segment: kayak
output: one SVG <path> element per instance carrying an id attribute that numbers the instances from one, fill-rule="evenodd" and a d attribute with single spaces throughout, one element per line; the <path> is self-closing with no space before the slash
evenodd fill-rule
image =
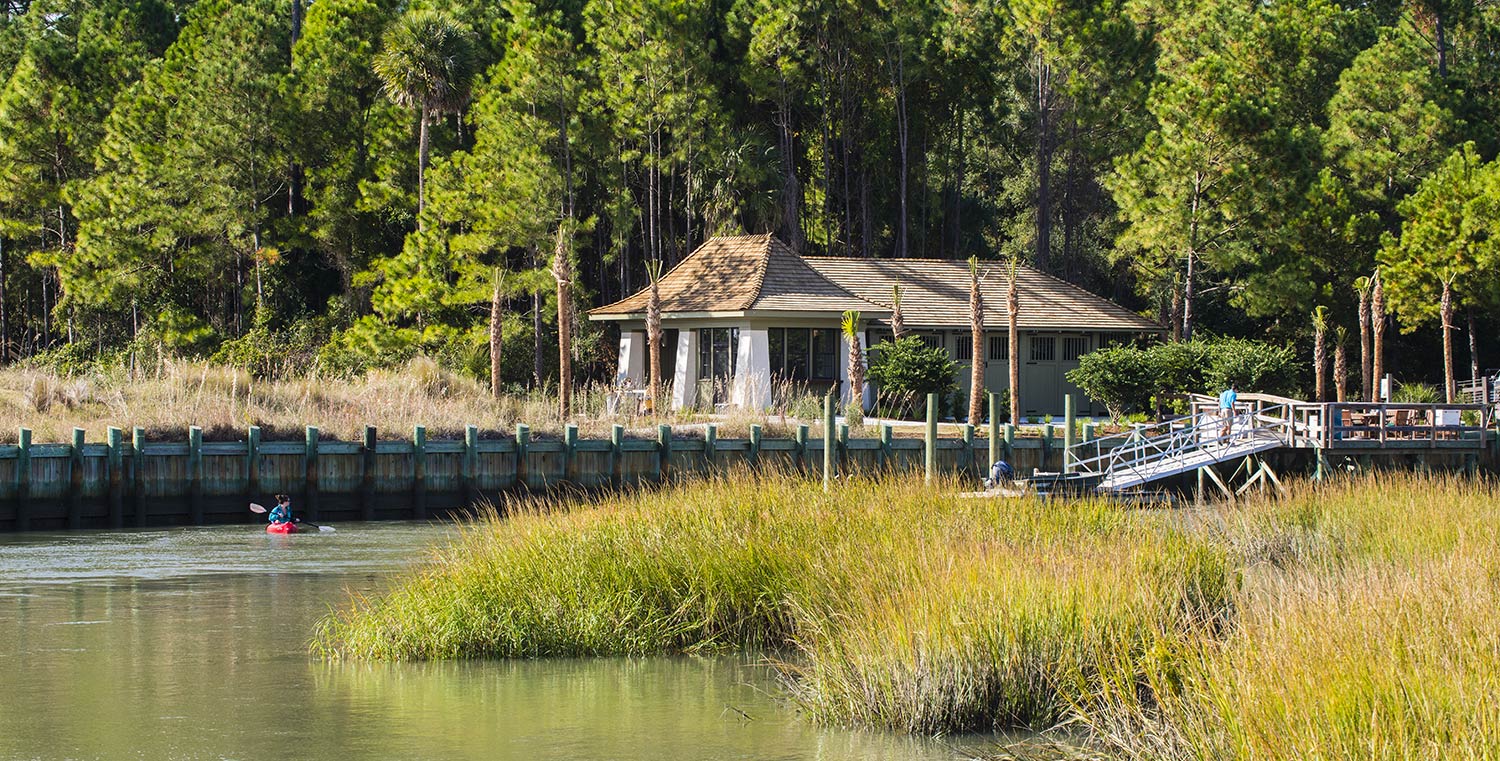
<path id="1" fill-rule="evenodd" d="M 267 525 L 266 532 L 270 534 L 288 534 L 297 533 L 298 529 L 295 523 L 285 522 L 283 523 L 271 523 Z"/>

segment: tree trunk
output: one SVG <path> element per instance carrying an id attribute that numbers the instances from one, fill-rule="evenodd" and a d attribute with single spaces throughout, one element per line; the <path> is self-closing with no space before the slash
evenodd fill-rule
<path id="1" fill-rule="evenodd" d="M 968 419 L 970 425 L 977 427 L 982 423 L 986 390 L 985 386 L 984 323 L 984 315 L 977 258 L 970 258 L 971 280 L 970 299 L 971 357 L 970 394 Z"/>
<path id="2" fill-rule="evenodd" d="M 650 279 L 647 309 L 647 327 L 649 390 L 653 414 L 659 413 L 662 399 L 661 357 L 662 333 L 659 285 L 661 267 L 659 262 L 648 262 L 648 275 Z"/>
<path id="3" fill-rule="evenodd" d="M 1017 278 L 1017 262 L 1013 258 L 1009 264 L 1007 300 L 1008 324 L 1008 363 L 1010 406 L 1010 421 L 1013 425 L 1020 420 L 1019 380 L 1020 376 L 1020 353 L 1018 323 L 1019 312 Z"/>
<path id="4" fill-rule="evenodd" d="M 1371 312 L 1370 291 L 1368 286 L 1359 289 L 1358 314 L 1360 350 L 1360 398 L 1364 401 L 1374 401 L 1372 375 L 1371 328 Z"/>
<path id="5" fill-rule="evenodd" d="M 559 363 L 559 416 L 564 422 L 570 417 L 572 396 L 571 315 L 572 310 L 571 291 L 573 283 L 572 265 L 567 244 L 567 220 L 558 227 L 552 270 L 556 284 Z"/>
<path id="6" fill-rule="evenodd" d="M 1371 380 L 1372 384 L 1372 401 L 1383 401 L 1380 397 L 1380 386 L 1385 374 L 1384 351 L 1384 339 L 1386 316 L 1385 296 L 1382 282 L 1377 271 L 1372 287 L 1371 306 L 1372 362 Z"/>
<path id="7" fill-rule="evenodd" d="M 1471 380 L 1479 380 L 1481 376 L 1481 371 L 1477 347 L 1476 321 L 1473 309 L 1469 308 L 1467 312 L 1467 333 L 1471 374 Z M 3 282 L 0 282 L 0 336 L 3 336 L 4 317 L 3 312 Z"/>
<path id="8" fill-rule="evenodd" d="M 901 306 L 902 297 L 901 292 L 901 287 L 898 285 L 893 287 L 892 310 L 890 321 L 894 340 L 899 340 L 905 333 L 904 321 Z"/>
<path id="9" fill-rule="evenodd" d="M 904 80 L 904 52 L 898 44 L 896 54 L 893 82 L 896 102 L 897 131 L 899 155 L 899 208 L 896 256 L 905 258 L 908 254 L 907 245 L 908 227 L 909 121 L 906 106 L 906 84 Z"/>
<path id="10" fill-rule="evenodd" d="M 779 81 L 777 108 L 778 135 L 780 146 L 783 187 L 783 206 L 784 222 L 783 226 L 789 247 L 797 254 L 803 253 L 804 244 L 800 216 L 800 181 L 796 174 L 793 130 L 791 122 L 790 98 L 784 76 Z"/>
<path id="11" fill-rule="evenodd" d="M 1444 394 L 1445 402 L 1450 404 L 1455 401 L 1456 393 L 1456 387 L 1454 374 L 1453 337 L 1454 328 L 1453 323 L 1453 306 L 1452 277 L 1443 278 L 1440 306 L 1440 314 L 1442 326 L 1443 359 L 1444 365 Z"/>
<path id="12" fill-rule="evenodd" d="M 861 418 L 864 410 L 863 406 L 864 372 L 863 358 L 857 318 L 853 321 L 852 330 L 846 332 L 846 340 L 848 344 L 848 353 L 847 360 L 848 364 L 847 375 L 849 382 L 849 401 L 848 412 L 858 411 Z"/>
<path id="13" fill-rule="evenodd" d="M 1168 309 L 1168 324 L 1170 328 L 1171 341 L 1175 342 L 1183 340 L 1181 315 L 1182 309 L 1182 292 L 1175 277 L 1170 288 L 1170 293 Z"/>
<path id="14" fill-rule="evenodd" d="M 419 135 L 418 196 L 418 230 L 424 229 L 425 194 L 425 174 L 429 159 L 429 110 L 425 104 L 420 111 Z"/>
<path id="15" fill-rule="evenodd" d="M 503 274 L 501 268 L 494 269 L 494 282 L 490 307 L 489 328 L 490 376 L 490 387 L 492 396 L 498 399 L 501 395 L 502 351 L 503 331 L 502 292 Z"/>
<path id="16" fill-rule="evenodd" d="M 1195 294 L 1196 268 L 1197 258 L 1196 253 L 1190 250 L 1187 257 L 1185 277 L 1183 284 L 1182 311 L 1182 324 L 1181 337 L 1183 341 L 1192 341 L 1194 315 L 1193 310 Z"/>
<path id="17" fill-rule="evenodd" d="M 5 285 L 4 238 L 0 236 L 0 365 L 8 365 L 11 359 L 9 348 L 10 345 L 6 312 Z M 1470 318 L 1472 337 L 1472 311 Z"/>
<path id="18" fill-rule="evenodd" d="M 1037 193 L 1035 266 L 1045 272 L 1049 269 L 1051 224 L 1050 168 L 1052 151 L 1050 110 L 1052 93 L 1051 82 L 1051 67 L 1042 60 L 1041 53 L 1036 53 L 1036 90 L 1038 113 L 1037 118 L 1036 151 L 1038 189 Z"/>
<path id="19" fill-rule="evenodd" d="M 544 326 L 542 316 L 543 291 L 539 289 L 533 292 L 532 307 L 533 331 L 533 388 L 542 388 L 544 376 L 544 365 L 545 347 L 542 339 Z"/>
<path id="20" fill-rule="evenodd" d="M 1327 369 L 1326 320 L 1320 314 L 1314 313 L 1314 339 L 1313 356 L 1315 375 L 1315 402 L 1322 403 L 1327 401 L 1327 390 L 1326 373 Z"/>
<path id="21" fill-rule="evenodd" d="M 1348 376 L 1347 359 L 1347 352 L 1342 328 L 1336 336 L 1334 351 L 1333 379 L 1334 383 L 1335 401 L 1342 403 L 1346 401 L 1346 385 Z"/>

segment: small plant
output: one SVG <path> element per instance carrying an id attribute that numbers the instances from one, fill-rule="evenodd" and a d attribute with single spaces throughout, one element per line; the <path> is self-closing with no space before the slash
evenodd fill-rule
<path id="1" fill-rule="evenodd" d="M 945 349 L 927 346 L 919 337 L 912 336 L 881 344 L 875 352 L 869 370 L 869 376 L 879 384 L 882 395 L 894 410 L 906 418 L 923 412 L 919 408 L 929 393 L 938 393 L 940 402 L 958 392 L 954 377 L 959 365 L 950 357 Z M 917 400 L 914 405 L 910 400 Z"/>
<path id="2" fill-rule="evenodd" d="M 1389 400 L 1394 403 L 1417 404 L 1436 404 L 1444 401 L 1441 392 L 1435 387 L 1427 384 L 1417 383 L 1398 383 Z"/>

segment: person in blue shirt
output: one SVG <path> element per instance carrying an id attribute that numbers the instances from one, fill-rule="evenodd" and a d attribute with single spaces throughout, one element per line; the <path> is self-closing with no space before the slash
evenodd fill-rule
<path id="1" fill-rule="evenodd" d="M 269 511 L 269 522 L 273 524 L 288 523 L 292 521 L 292 511 L 290 503 L 290 497 L 285 494 L 276 494 L 277 505 Z"/>
<path id="2" fill-rule="evenodd" d="M 995 488 L 1012 479 L 1014 475 L 1013 467 L 1004 460 L 998 460 L 991 466 L 990 476 L 985 482 L 986 488 Z"/>
<path id="3" fill-rule="evenodd" d="M 1219 412 L 1222 420 L 1221 437 L 1227 439 L 1231 434 L 1234 415 L 1234 409 L 1237 399 L 1237 393 L 1232 382 L 1219 396 Z"/>

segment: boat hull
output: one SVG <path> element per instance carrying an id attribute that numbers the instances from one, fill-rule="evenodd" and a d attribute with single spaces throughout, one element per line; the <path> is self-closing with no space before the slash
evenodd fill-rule
<path id="1" fill-rule="evenodd" d="M 266 530 L 267 534 L 292 534 L 298 531 L 296 524 L 288 522 L 284 523 L 272 523 L 267 525 Z"/>

